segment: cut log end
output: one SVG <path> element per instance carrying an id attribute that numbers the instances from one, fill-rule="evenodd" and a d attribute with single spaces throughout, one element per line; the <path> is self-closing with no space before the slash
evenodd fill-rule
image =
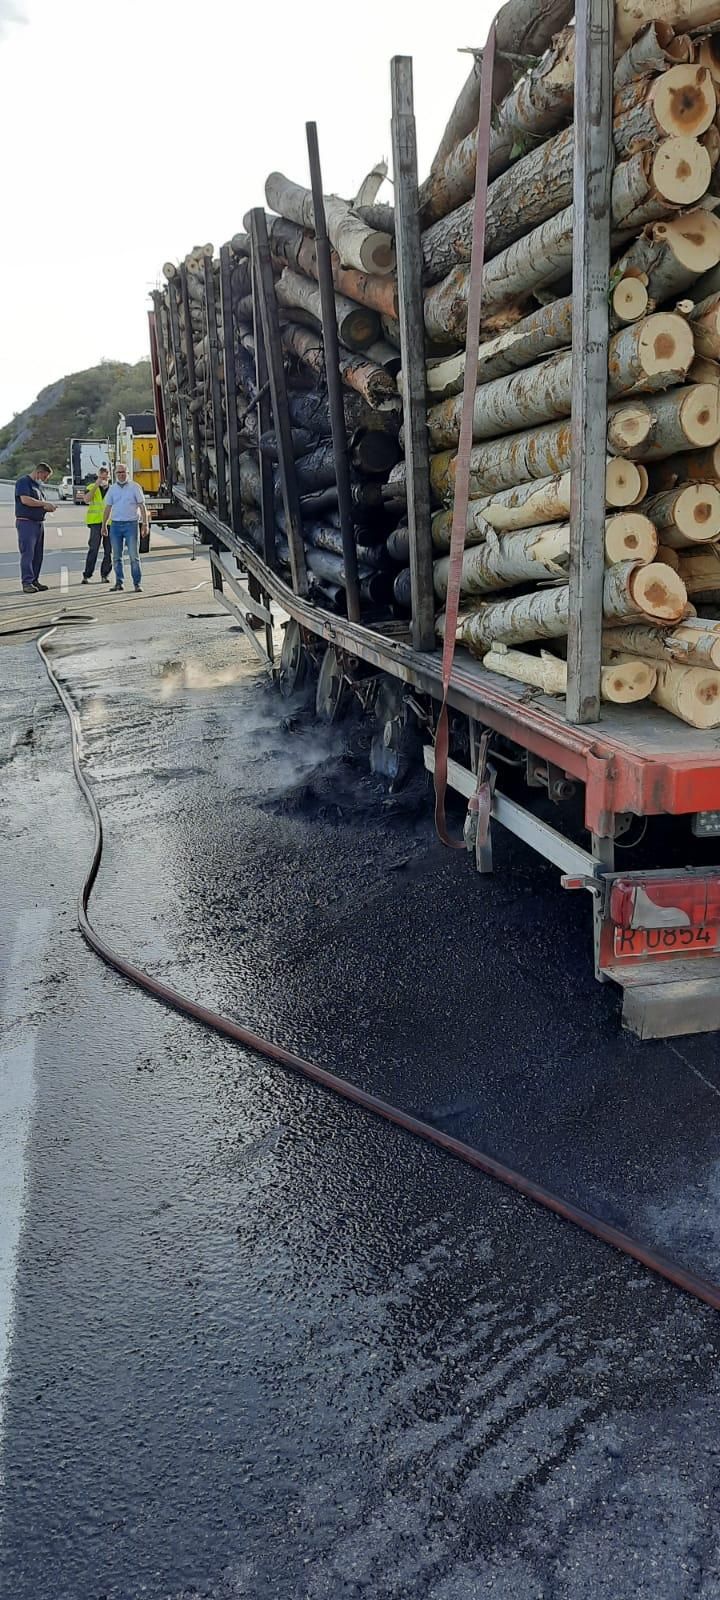
<path id="1" fill-rule="evenodd" d="M 617 320 L 622 323 L 631 323 L 640 319 L 646 314 L 648 305 L 648 290 L 640 278 L 628 276 L 621 279 L 614 289 L 612 295 L 612 308 Z"/>
<path id="2" fill-rule="evenodd" d="M 371 230 L 362 242 L 360 252 L 363 268 L 366 272 L 381 275 L 386 275 L 393 272 L 396 264 L 395 245 L 391 235 Z"/>
<path id="3" fill-rule="evenodd" d="M 709 128 L 716 114 L 716 98 L 713 80 L 707 68 L 698 64 L 681 64 L 672 67 L 655 79 L 651 92 L 653 114 L 659 127 L 671 135 L 679 135 L 697 138 Z"/>
<path id="4" fill-rule="evenodd" d="M 666 139 L 657 147 L 652 164 L 651 183 L 656 192 L 664 199 L 678 206 L 691 206 L 706 193 L 712 176 L 712 162 L 710 154 L 696 139 L 688 137 L 679 137 Z"/>
<path id="5" fill-rule="evenodd" d="M 680 490 L 674 503 L 673 516 L 676 528 L 687 539 L 688 543 L 704 543 L 716 539 L 720 534 L 720 490 L 709 484 L 691 484 Z"/>
<path id="6" fill-rule="evenodd" d="M 655 702 L 690 725 L 700 729 L 707 729 L 720 726 L 720 673 L 712 669 L 661 663 L 658 667 L 657 682 L 653 695 Z"/>
<path id="7" fill-rule="evenodd" d="M 620 457 L 616 457 L 606 465 L 606 501 L 608 506 L 614 508 L 628 507 L 638 504 L 647 494 L 647 472 L 642 465 Z"/>
<path id="8" fill-rule="evenodd" d="M 667 621 L 679 621 L 683 616 L 687 599 L 687 592 L 680 576 L 669 567 L 659 562 L 652 562 L 647 565 L 638 567 L 629 580 L 629 587 L 632 599 L 638 610 L 648 616 Z"/>
<path id="9" fill-rule="evenodd" d="M 639 369 L 648 380 L 663 374 L 685 374 L 691 366 L 694 348 L 692 332 L 686 320 L 673 313 L 658 313 L 646 318 L 637 337 L 637 356 Z M 610 370 L 612 375 L 612 357 L 610 357 Z"/>
<path id="10" fill-rule="evenodd" d="M 608 442 L 611 449 L 619 455 L 641 450 L 653 431 L 653 418 L 647 406 L 639 403 L 622 405 L 609 419 L 608 430 Z"/>
<path id="11" fill-rule="evenodd" d="M 669 246 L 676 261 L 696 277 L 717 265 L 720 255 L 720 219 L 710 211 L 699 209 L 687 214 L 656 223 L 653 229 L 655 239 L 664 242 Z"/>
<path id="12" fill-rule="evenodd" d="M 656 685 L 658 675 L 656 666 L 649 661 L 637 658 L 619 656 L 601 671 L 601 698 L 611 703 L 624 704 L 636 703 L 649 697 Z"/>
<path id="13" fill-rule="evenodd" d="M 689 444 L 699 448 L 707 448 L 717 443 L 720 439 L 720 390 L 713 384 L 701 383 L 690 388 L 682 403 L 681 414 L 683 434 Z"/>
<path id="14" fill-rule="evenodd" d="M 608 519 L 606 523 L 605 544 L 606 560 L 610 563 L 632 560 L 649 564 L 655 560 L 658 542 L 656 530 L 650 519 L 642 513 L 634 512 L 623 512 Z"/>

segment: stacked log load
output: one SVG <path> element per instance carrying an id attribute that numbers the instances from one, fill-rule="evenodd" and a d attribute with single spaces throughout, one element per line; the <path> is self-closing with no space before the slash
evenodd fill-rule
<path id="1" fill-rule="evenodd" d="M 155 298 L 167 360 L 170 418 L 179 476 L 191 494 L 194 483 L 207 507 L 218 510 L 218 474 L 224 483 L 226 504 L 230 504 L 230 447 L 227 423 L 227 403 L 235 405 L 243 537 L 263 551 L 262 497 L 263 463 L 269 463 L 273 496 L 275 545 L 280 571 L 289 575 L 290 559 L 278 467 L 278 442 L 274 425 L 261 427 L 253 308 L 250 234 L 243 230 L 230 240 L 230 306 L 234 367 L 234 394 L 225 395 L 223 360 L 224 338 L 218 264 L 210 247 L 192 251 L 180 268 L 168 262 L 164 269 L 166 288 Z M 400 365 L 392 210 L 373 204 L 386 171 L 383 165 L 370 175 L 354 205 L 333 196 L 326 197 L 326 220 L 331 243 L 346 429 L 353 486 L 359 589 L 366 619 L 391 616 L 393 567 L 384 545 L 403 508 L 403 489 L 385 488 L 389 474 L 400 458 L 401 403 L 395 380 Z M 274 210 L 265 217 L 273 269 L 304 542 L 311 595 L 330 608 L 345 612 L 345 576 L 324 355 L 311 192 L 275 172 L 267 179 L 267 202 Z M 223 423 L 223 457 L 219 462 L 212 422 L 212 377 L 219 381 Z M 169 294 L 176 292 L 182 360 L 176 374 L 170 324 Z M 183 461 L 181 404 L 186 406 L 191 462 Z M 208 301 L 208 252 L 212 303 Z M 213 322 L 217 337 L 213 353 Z"/>
<path id="2" fill-rule="evenodd" d="M 608 279 L 609 341 L 605 551 L 603 698 L 628 702 L 645 696 L 697 727 L 720 725 L 720 621 L 696 613 L 720 602 L 720 123 L 720 0 L 668 0 L 651 8 L 642 0 L 617 0 L 613 117 L 612 256 Z M 564 639 L 568 633 L 572 304 L 574 31 L 567 6 L 550 47 L 496 97 L 491 132 L 479 357 L 474 401 L 470 493 L 457 639 L 494 671 L 549 693 L 565 693 Z M 420 194 L 427 352 L 428 431 L 435 510 L 432 527 L 438 635 L 443 636 L 455 467 L 461 420 L 477 140 L 478 72 L 475 65 Z M 401 559 L 408 547 L 398 533 L 389 546 Z M 395 590 L 409 595 L 409 575 L 404 572 Z"/>

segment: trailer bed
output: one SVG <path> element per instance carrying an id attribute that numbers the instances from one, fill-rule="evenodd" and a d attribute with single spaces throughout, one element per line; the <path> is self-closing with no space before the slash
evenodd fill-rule
<path id="1" fill-rule="evenodd" d="M 600 723 L 581 726 L 568 722 L 562 702 L 488 671 L 460 646 L 455 653 L 449 698 L 454 707 L 513 741 L 585 786 L 585 823 L 593 835 L 612 836 L 614 814 L 630 812 L 639 816 L 720 810 L 720 730 L 696 730 L 645 701 L 635 706 L 604 705 Z M 397 625 L 371 627 L 351 622 L 297 596 L 250 545 L 235 536 L 225 524 L 177 487 L 176 498 L 261 584 L 268 594 L 305 628 L 333 643 L 337 647 L 439 699 L 442 695 L 440 651 L 430 654 L 415 651 L 407 638 L 397 636 Z"/>

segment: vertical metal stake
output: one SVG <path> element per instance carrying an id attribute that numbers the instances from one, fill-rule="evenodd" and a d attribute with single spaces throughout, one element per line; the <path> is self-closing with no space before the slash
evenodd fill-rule
<path id="1" fill-rule="evenodd" d="M 300 506 L 292 444 L 292 438 L 280 333 L 280 328 L 265 215 L 261 208 L 256 208 L 250 214 L 254 280 L 257 286 L 278 448 L 279 467 L 294 593 L 304 596 L 309 592 Z"/>
<path id="2" fill-rule="evenodd" d="M 416 136 L 413 102 L 412 59 L 398 55 L 391 62 L 392 135 L 399 312 L 403 379 L 403 405 L 410 554 L 413 647 L 429 652 L 435 648 L 435 608 L 433 588 L 429 464 L 427 431 L 424 315 L 421 237 L 419 215 Z"/>
<path id="3" fill-rule="evenodd" d="M 360 621 L 360 601 L 350 473 L 341 376 L 339 368 L 339 347 L 332 266 L 326 222 L 317 129 L 315 122 L 307 122 L 306 129 L 312 192 L 326 374 L 343 552 L 347 614 L 351 621 Z"/>
<path id="4" fill-rule="evenodd" d="M 207 255 L 204 260 L 205 308 L 210 374 L 210 391 L 213 431 L 216 459 L 217 505 L 220 522 L 228 523 L 227 477 L 226 465 L 227 457 L 224 442 L 224 425 L 223 400 L 220 379 L 220 356 L 217 325 L 217 316 L 213 262 Z"/>
<path id="5" fill-rule="evenodd" d="M 575 34 L 574 212 L 572 323 L 572 420 L 569 612 L 567 716 L 572 722 L 587 723 L 599 720 L 603 607 L 608 357 L 608 293 L 613 155 L 612 128 L 613 0 L 577 0 Z"/>

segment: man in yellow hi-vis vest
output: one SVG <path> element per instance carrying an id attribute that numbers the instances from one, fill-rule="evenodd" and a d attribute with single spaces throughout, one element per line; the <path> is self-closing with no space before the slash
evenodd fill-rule
<path id="1" fill-rule="evenodd" d="M 87 585 L 93 576 L 101 543 L 103 548 L 100 576 L 103 583 L 108 583 L 112 564 L 111 550 L 109 534 L 103 534 L 102 525 L 104 500 L 109 486 L 109 475 L 108 468 L 99 468 L 97 480 L 88 487 L 82 499 L 88 508 L 86 518 L 89 534 L 89 542 L 82 583 Z"/>

